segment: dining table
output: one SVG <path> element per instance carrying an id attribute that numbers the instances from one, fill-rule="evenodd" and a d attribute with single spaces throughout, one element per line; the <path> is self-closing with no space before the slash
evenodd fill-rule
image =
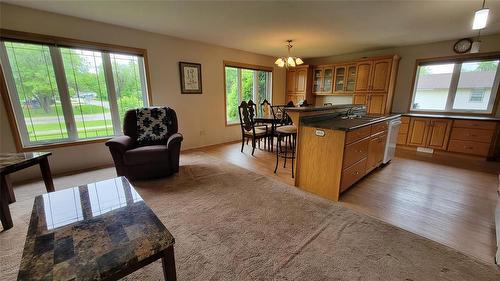
<path id="1" fill-rule="evenodd" d="M 269 150 L 273 152 L 273 139 L 275 134 L 274 132 L 277 124 L 281 123 L 281 118 L 276 118 L 272 115 L 268 116 L 260 115 L 262 116 L 255 116 L 254 119 L 255 124 L 270 125 L 271 125 L 271 133 L 269 139 Z"/>

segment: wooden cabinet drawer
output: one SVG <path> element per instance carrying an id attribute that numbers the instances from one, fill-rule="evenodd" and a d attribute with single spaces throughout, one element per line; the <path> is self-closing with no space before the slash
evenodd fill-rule
<path id="1" fill-rule="evenodd" d="M 388 126 L 388 122 L 386 121 L 378 123 L 372 125 L 371 128 L 371 133 L 372 135 L 382 131 L 387 130 Z"/>
<path id="2" fill-rule="evenodd" d="M 354 165 L 346 169 L 342 172 L 341 183 L 340 192 L 344 191 L 357 181 L 362 178 L 365 174 L 366 168 L 366 158 L 365 158 L 358 162 Z"/>
<path id="3" fill-rule="evenodd" d="M 481 156 L 487 156 L 489 151 L 490 144 L 488 143 L 482 143 L 470 141 L 454 140 L 450 140 L 448 147 L 448 151 L 455 152 L 470 154 Z"/>
<path id="4" fill-rule="evenodd" d="M 346 146 L 345 149 L 344 154 L 343 167 L 344 169 L 348 167 L 357 162 L 363 158 L 367 157 L 368 152 L 369 138 L 365 138 L 367 139 L 364 139 Z"/>
<path id="5" fill-rule="evenodd" d="M 475 142 L 490 143 L 492 139 L 494 131 L 492 130 L 477 129 L 463 128 L 453 128 L 451 134 L 451 139 L 454 140 L 473 141 Z"/>
<path id="6" fill-rule="evenodd" d="M 410 120 L 410 117 L 406 117 L 405 116 L 401 117 L 401 123 L 404 124 L 409 124 Z"/>
<path id="7" fill-rule="evenodd" d="M 453 127 L 462 128 L 484 129 L 490 130 L 494 130 L 496 126 L 496 122 L 491 121 L 487 121 L 467 120 L 455 120 L 453 126 Z"/>
<path id="8" fill-rule="evenodd" d="M 367 126 L 360 128 L 346 133 L 346 142 L 344 143 L 348 144 L 352 143 L 356 141 L 364 138 L 370 135 L 371 131 L 371 126 Z"/>

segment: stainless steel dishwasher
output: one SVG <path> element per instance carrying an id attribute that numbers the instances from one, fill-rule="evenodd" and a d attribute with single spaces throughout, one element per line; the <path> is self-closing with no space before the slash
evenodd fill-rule
<path id="1" fill-rule="evenodd" d="M 401 118 L 398 118 L 391 120 L 388 125 L 388 134 L 385 148 L 384 155 L 383 164 L 386 164 L 391 161 L 395 154 L 396 144 L 399 131 L 401 124 Z"/>

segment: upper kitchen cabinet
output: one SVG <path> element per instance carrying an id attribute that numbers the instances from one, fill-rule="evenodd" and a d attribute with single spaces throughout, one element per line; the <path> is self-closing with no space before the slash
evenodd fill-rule
<path id="1" fill-rule="evenodd" d="M 357 69 L 356 86 L 355 88 L 356 92 L 387 92 L 389 88 L 391 77 L 396 75 L 395 71 L 392 71 L 392 68 L 395 58 L 387 58 L 368 59 L 357 63 Z"/>
<path id="2" fill-rule="evenodd" d="M 357 72 L 357 68 L 356 64 L 352 64 L 347 66 L 347 73 L 345 85 L 345 91 L 350 93 L 354 92 L 356 83 Z"/>
<path id="3" fill-rule="evenodd" d="M 317 95 L 326 95 L 332 93 L 333 75 L 333 66 L 329 65 L 319 66 L 314 67 L 313 72 L 313 87 L 312 92 Z"/>
<path id="4" fill-rule="evenodd" d="M 391 109 L 399 60 L 399 56 L 395 55 L 390 57 L 368 58 L 358 62 L 356 65 L 355 90 L 353 101 L 358 104 L 366 104 L 368 114 L 379 114 L 381 115 L 390 113 Z"/>
<path id="5" fill-rule="evenodd" d="M 371 79 L 370 92 L 387 92 L 389 87 L 389 83 L 391 75 L 391 71 L 392 59 L 381 59 L 373 61 L 371 75 L 372 75 Z"/>
<path id="6" fill-rule="evenodd" d="M 334 84 L 334 93 L 341 93 L 345 92 L 346 69 L 346 66 L 344 65 L 338 65 L 333 69 L 335 69 L 334 72 L 335 73 L 334 78 L 335 83 Z"/>
<path id="7" fill-rule="evenodd" d="M 356 64 L 346 64 L 342 65 L 334 65 L 334 85 L 333 94 L 352 94 L 355 89 L 356 77 L 357 75 Z"/>
<path id="8" fill-rule="evenodd" d="M 369 61 L 365 61 L 359 62 L 357 64 L 357 72 L 355 90 L 357 92 L 366 92 L 369 90 L 370 84 L 370 75 L 372 67 L 372 61 L 367 60 Z"/>
<path id="9" fill-rule="evenodd" d="M 286 102 L 292 101 L 296 105 L 307 99 L 308 103 L 314 103 L 314 99 L 312 95 L 312 73 L 311 68 L 307 65 L 302 65 L 297 67 L 291 68 L 287 70 L 287 76 L 286 83 L 287 87 L 286 94 L 287 92 Z"/>

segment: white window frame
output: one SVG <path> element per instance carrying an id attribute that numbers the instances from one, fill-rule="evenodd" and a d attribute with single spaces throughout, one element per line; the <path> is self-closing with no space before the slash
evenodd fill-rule
<path id="1" fill-rule="evenodd" d="M 453 106 L 455 99 L 459 81 L 462 63 L 490 60 L 500 60 L 500 55 L 499 57 L 485 58 L 474 58 L 455 60 L 434 61 L 427 63 L 417 63 L 416 66 L 415 76 L 413 86 L 411 101 L 409 108 L 409 112 L 419 112 L 442 113 L 456 113 L 490 115 L 494 113 L 495 103 L 499 94 L 500 76 L 500 62 L 497 68 L 491 94 L 488 103 L 486 110 L 475 110 L 453 109 Z M 451 79 L 450 86 L 447 98 L 445 109 L 441 110 L 423 109 L 414 109 L 413 107 L 415 100 L 417 90 L 417 86 L 419 78 L 420 67 L 425 66 L 443 64 L 447 63 L 454 63 L 454 67 Z"/>
<path id="2" fill-rule="evenodd" d="M 238 106 L 242 101 L 242 83 L 241 79 L 242 75 L 242 70 L 245 69 L 254 71 L 253 75 L 252 92 L 252 100 L 256 101 L 259 94 L 258 79 L 258 72 L 261 71 L 266 73 L 266 97 L 268 97 L 268 101 L 272 103 L 272 80 L 273 72 L 272 70 L 244 67 L 236 65 L 228 64 L 224 64 L 224 86 L 225 102 L 227 98 L 226 72 L 226 68 L 235 68 L 237 71 L 237 88 Z M 225 119 L 226 125 L 234 125 L 239 124 L 239 120 L 231 121 L 227 120 L 227 114 L 226 112 Z M 227 113 L 227 101 L 224 106 Z"/>
<path id="3" fill-rule="evenodd" d="M 122 123 L 119 116 L 116 91 L 110 57 L 110 53 L 121 53 L 117 51 L 93 50 L 101 53 L 102 60 L 107 89 L 108 99 L 113 126 L 113 135 L 90 138 L 78 137 L 76 122 L 74 116 L 65 73 L 61 50 L 58 46 L 43 43 L 26 41 L 27 44 L 36 44 L 46 46 L 49 48 L 57 89 L 59 94 L 68 137 L 55 140 L 41 141 L 31 141 L 29 137 L 25 122 L 20 100 L 7 53 L 5 42 L 17 42 L 3 39 L 0 42 L 0 60 L 3 73 L 8 92 L 8 96 L 20 139 L 22 147 L 17 150 L 23 150 L 27 149 L 74 142 L 82 142 L 101 139 L 108 139 L 114 136 L 123 134 L 121 127 Z M 149 106 L 149 99 L 146 75 L 146 70 L 144 61 L 145 57 L 138 54 L 127 54 L 138 57 L 139 76 L 141 84 L 142 99 L 144 106 Z M 82 47 L 74 47 L 70 46 L 65 48 L 84 50 L 91 50 L 93 49 Z"/>

